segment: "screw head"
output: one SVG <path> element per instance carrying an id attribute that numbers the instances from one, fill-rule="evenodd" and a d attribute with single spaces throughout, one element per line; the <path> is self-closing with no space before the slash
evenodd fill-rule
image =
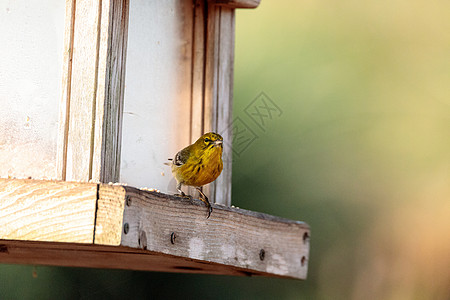
<path id="1" fill-rule="evenodd" d="M 129 231 L 129 225 L 130 224 L 126 223 L 124 225 L 124 232 L 126 235 Z"/>
<path id="2" fill-rule="evenodd" d="M 301 265 L 302 267 L 305 266 L 306 260 L 307 260 L 305 256 L 302 256 L 301 261 Z"/>
<path id="3" fill-rule="evenodd" d="M 259 255 L 260 260 L 263 261 L 265 258 L 265 250 L 263 249 L 261 249 Z"/>
<path id="4" fill-rule="evenodd" d="M 172 244 L 175 244 L 175 240 L 177 236 L 176 236 L 175 232 L 172 232 L 171 235 L 170 239 Z"/>

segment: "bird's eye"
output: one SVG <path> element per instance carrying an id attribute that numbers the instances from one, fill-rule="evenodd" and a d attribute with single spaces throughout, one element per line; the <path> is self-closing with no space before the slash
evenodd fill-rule
<path id="1" fill-rule="evenodd" d="M 204 139 L 205 143 L 209 143 L 212 141 L 208 138 L 206 138 Z"/>

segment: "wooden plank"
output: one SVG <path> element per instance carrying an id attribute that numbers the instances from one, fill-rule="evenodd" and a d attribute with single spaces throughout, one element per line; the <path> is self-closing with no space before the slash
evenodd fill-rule
<path id="1" fill-rule="evenodd" d="M 205 63 L 205 10 L 206 8 L 205 1 L 201 0 L 194 0 L 194 15 L 193 26 L 194 24 L 193 34 L 192 81 L 192 95 L 191 118 L 191 135 L 190 142 L 194 143 L 200 136 L 204 134 L 204 89 L 205 71 L 204 73 Z"/>
<path id="2" fill-rule="evenodd" d="M 252 272 L 262 272 L 281 276 L 297 278 L 306 278 L 309 247 L 309 241 L 304 240 L 305 235 L 309 236 L 309 227 L 301 222 L 292 221 L 263 214 L 219 205 L 213 205 L 213 212 L 210 218 L 206 219 L 207 211 L 203 203 L 198 200 L 192 201 L 155 192 L 149 192 L 125 186 L 126 196 L 130 198 L 129 205 L 125 206 L 123 218 L 124 230 L 122 237 L 121 245 L 198 260 L 210 263 L 217 263 L 246 269 Z"/>
<path id="3" fill-rule="evenodd" d="M 216 5 L 225 7 L 230 8 L 255 8 L 259 6 L 261 0 L 213 0 L 212 2 Z"/>
<path id="4" fill-rule="evenodd" d="M 93 243 L 96 200 L 97 196 L 97 184 L 52 181 L 0 179 L 0 239 L 15 239 L 41 241 L 51 241 L 81 243 Z"/>
<path id="5" fill-rule="evenodd" d="M 115 182 L 119 181 L 120 173 L 120 162 L 123 108 L 127 42 L 128 26 L 129 4 L 129 0 L 115 0 L 111 1 L 102 1 L 102 6 L 98 76 L 95 129 L 93 144 L 92 179 L 102 182 Z"/>
<path id="6" fill-rule="evenodd" d="M 204 99 L 204 132 L 217 131 L 216 116 L 217 95 L 218 89 L 217 85 L 218 81 L 218 60 L 219 58 L 218 53 L 220 37 L 219 32 L 220 8 L 213 5 L 208 5 L 207 9 L 206 30 L 205 68 Z M 212 182 L 203 188 L 204 193 L 210 198 L 210 202 L 217 202 L 215 198 L 215 182 Z M 228 205 L 231 203 L 221 203 L 220 204 Z M 220 176 L 224 176 L 223 170 Z"/>
<path id="7" fill-rule="evenodd" d="M 230 8 L 223 7 L 220 10 L 219 32 L 220 38 L 220 46 L 218 52 L 219 59 L 217 69 L 218 75 L 217 90 L 217 100 L 215 117 L 217 118 L 216 122 L 217 130 L 227 142 L 223 144 L 223 155 L 224 167 L 221 175 L 215 182 L 215 202 L 231 206 L 232 164 L 232 128 L 229 127 L 232 122 L 233 88 L 234 63 L 235 17 L 235 10 Z"/>
<path id="8" fill-rule="evenodd" d="M 117 269 L 164 272 L 208 274 L 240 276 L 273 276 L 278 277 L 276 275 L 239 268 L 213 263 L 206 263 L 202 261 L 169 255 L 143 250 L 126 247 L 101 246 L 97 245 L 86 245 L 63 243 L 37 242 L 4 240 L 0 240 L 0 262 L 10 264 L 22 264 L 45 265 L 73 267 L 82 267 L 112 269 Z"/>
<path id="9" fill-rule="evenodd" d="M 106 245 L 112 245 L 117 246 L 121 243 L 123 223 L 123 214 L 124 208 L 127 202 L 130 203 L 130 199 L 128 198 L 124 189 L 113 185 L 102 184 L 99 187 L 95 232 L 94 241 L 95 244 Z"/>
<path id="10" fill-rule="evenodd" d="M 0 183 L 0 262 L 43 264 L 70 266 L 101 267 L 159 271 L 238 275 L 253 274 L 306 279 L 309 251 L 309 228 L 306 224 L 259 213 L 213 204 L 214 210 L 210 218 L 206 219 L 207 210 L 201 201 L 185 199 L 126 186 L 85 183 L 4 179 Z M 36 244 L 29 241 L 41 241 Z M 43 243 L 47 241 L 60 243 Z"/>
<path id="11" fill-rule="evenodd" d="M 59 179 L 106 182 L 119 180 L 121 141 L 121 131 L 123 108 L 125 65 L 128 23 L 128 0 L 110 0 L 104 1 L 81 0 L 66 2 L 65 64 L 63 75 L 63 95 L 60 107 L 60 124 L 57 162 Z"/>
<path id="12" fill-rule="evenodd" d="M 224 139 L 224 152 L 223 156 L 224 164 L 224 169 L 218 179 L 211 184 L 205 187 L 205 193 L 217 203 L 229 206 L 231 205 L 231 196 L 232 152 L 231 146 L 232 136 L 232 131 L 229 127 L 232 120 L 232 101 L 234 58 L 234 40 L 235 28 L 234 9 L 211 5 L 208 7 L 207 30 L 207 37 L 205 77 L 205 100 L 204 121 L 205 132 L 210 131 L 215 131 L 222 135 Z"/>
<path id="13" fill-rule="evenodd" d="M 71 86 L 73 54 L 74 32 L 75 13 L 76 1 L 74 0 L 66 0 L 65 32 L 64 35 L 63 61 L 62 84 L 62 94 L 60 104 L 59 129 L 57 148 L 57 174 L 56 178 L 60 180 L 66 180 L 67 152 L 67 146 L 69 125 L 70 111 Z"/>
<path id="14" fill-rule="evenodd" d="M 205 69 L 205 22 L 206 14 L 205 16 L 206 4 L 204 0 L 194 0 L 193 16 L 192 61 L 192 66 L 191 70 L 192 74 L 191 79 L 191 109 L 190 124 L 191 128 L 190 133 L 190 144 L 194 143 L 198 138 L 204 134 L 204 91 Z M 189 187 L 185 187 L 189 195 L 199 195 L 195 188 Z"/>
<path id="15" fill-rule="evenodd" d="M 100 2 L 95 0 L 80 0 L 76 2 L 74 29 L 74 35 L 71 82 L 70 112 L 67 143 L 66 172 L 65 176 L 66 180 L 78 180 L 87 181 L 91 179 L 92 155 L 92 142 L 94 131 L 97 86 L 99 43 L 99 33 L 101 10 Z"/>
<path id="16" fill-rule="evenodd" d="M 206 36 L 205 63 L 205 88 L 204 95 L 205 93 L 204 116 L 204 131 L 207 132 L 216 130 L 216 120 L 215 116 L 217 100 L 218 86 L 217 87 L 218 77 L 219 49 L 220 37 L 219 32 L 220 8 L 209 4 L 207 9 Z"/>

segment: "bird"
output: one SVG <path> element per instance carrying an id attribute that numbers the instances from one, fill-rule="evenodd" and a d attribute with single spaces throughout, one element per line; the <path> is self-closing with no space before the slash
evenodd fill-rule
<path id="1" fill-rule="evenodd" d="M 172 174 L 177 182 L 177 190 L 182 197 L 193 198 L 189 195 L 186 195 L 181 189 L 183 185 L 195 187 L 200 194 L 200 200 L 205 203 L 208 210 L 208 214 L 207 219 L 211 216 L 212 208 L 207 196 L 202 192 L 201 187 L 216 180 L 223 170 L 222 154 L 223 150 L 223 139 L 221 135 L 213 132 L 203 134 L 195 143 L 188 146 L 176 153 L 173 159 L 169 159 L 170 163 L 166 163 L 171 166 Z"/>

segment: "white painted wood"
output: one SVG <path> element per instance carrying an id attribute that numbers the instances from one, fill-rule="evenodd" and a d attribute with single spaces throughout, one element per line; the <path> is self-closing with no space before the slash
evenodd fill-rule
<path id="1" fill-rule="evenodd" d="M 176 192 L 175 181 L 172 176 L 170 168 L 164 164 L 168 158 L 172 158 L 177 151 L 190 144 L 191 120 L 191 90 L 193 10 L 193 1 L 154 1 L 130 1 L 130 9 L 124 107 L 120 181 L 134 186 L 154 188 L 166 192 Z"/>
<path id="2" fill-rule="evenodd" d="M 0 1 L 0 173 L 0 177 L 13 176 L 17 177 L 56 178 L 56 151 L 59 111 L 58 107 L 61 90 L 61 79 L 63 55 L 64 22 L 65 10 L 64 1 L 52 0 L 41 1 L 31 0 L 27 1 Z"/>

